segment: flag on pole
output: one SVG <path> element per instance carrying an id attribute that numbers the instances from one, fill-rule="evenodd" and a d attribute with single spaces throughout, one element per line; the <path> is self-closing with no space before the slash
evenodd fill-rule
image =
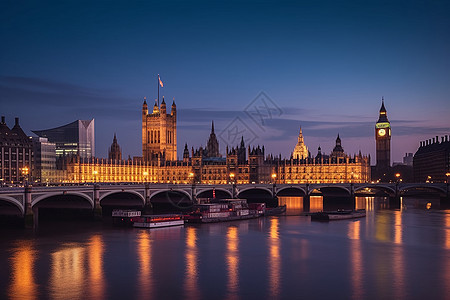
<path id="1" fill-rule="evenodd" d="M 163 83 L 160 78 L 158 75 L 158 77 L 160 86 L 163 87 Z"/>

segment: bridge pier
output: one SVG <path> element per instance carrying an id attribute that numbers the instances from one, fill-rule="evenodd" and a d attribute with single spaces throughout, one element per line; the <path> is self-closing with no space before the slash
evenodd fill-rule
<path id="1" fill-rule="evenodd" d="M 303 208 L 305 212 L 309 212 L 310 210 L 310 197 L 307 193 L 304 197 L 303 195 Z"/>
<path id="2" fill-rule="evenodd" d="M 394 209 L 400 209 L 401 207 L 401 197 L 398 195 L 396 195 L 392 197 L 389 197 L 389 208 Z"/>
<path id="3" fill-rule="evenodd" d="M 24 219 L 25 227 L 29 227 L 28 228 L 32 227 L 37 228 L 38 218 L 37 209 L 33 209 L 31 205 L 32 204 L 31 191 L 32 187 L 28 186 L 26 186 L 24 190 L 24 209 L 25 207 L 24 215 Z M 36 210 L 36 214 L 35 216 L 35 212 Z"/>
<path id="4" fill-rule="evenodd" d="M 102 219 L 102 208 L 100 204 L 99 186 L 96 184 L 94 184 L 93 198 L 94 200 L 94 218 Z"/>
<path id="5" fill-rule="evenodd" d="M 145 198 L 144 209 L 144 213 L 146 214 L 151 213 L 151 212 L 153 208 L 150 199 L 150 193 L 151 195 L 150 187 L 149 183 L 145 183 L 144 187 L 145 189 L 144 194 Z"/>

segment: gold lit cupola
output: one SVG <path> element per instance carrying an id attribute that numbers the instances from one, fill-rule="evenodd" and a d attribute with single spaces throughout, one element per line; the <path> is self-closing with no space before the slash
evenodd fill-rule
<path id="1" fill-rule="evenodd" d="M 304 144 L 304 140 L 302 132 L 302 128 L 300 127 L 299 135 L 298 138 L 298 142 L 293 151 L 292 155 L 294 159 L 303 159 L 308 157 L 309 155 L 308 149 L 306 145 Z"/>

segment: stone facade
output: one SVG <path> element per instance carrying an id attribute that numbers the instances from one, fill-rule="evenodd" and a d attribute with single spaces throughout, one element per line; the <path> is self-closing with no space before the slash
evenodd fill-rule
<path id="1" fill-rule="evenodd" d="M 4 115 L 2 117 L 0 127 L 0 172 L 1 186 L 5 184 L 23 182 L 32 180 L 33 150 L 33 146 L 31 138 L 24 133 L 19 124 L 19 118 L 15 118 L 15 126 L 11 129 L 7 126 Z"/>
<path id="2" fill-rule="evenodd" d="M 149 113 L 147 104 L 145 98 L 144 101 L 142 111 L 142 143 L 143 159 L 145 162 L 172 161 L 177 160 L 177 127 L 176 106 L 174 100 L 172 105 L 170 114 L 168 115 L 164 96 L 160 108 L 155 102 L 155 104 L 151 113 Z"/>

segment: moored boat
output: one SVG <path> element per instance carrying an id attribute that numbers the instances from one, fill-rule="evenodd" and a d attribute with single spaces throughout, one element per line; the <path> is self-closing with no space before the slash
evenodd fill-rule
<path id="1" fill-rule="evenodd" d="M 134 219 L 133 226 L 143 228 L 156 228 L 174 226 L 179 226 L 184 225 L 184 221 L 182 215 L 178 214 L 163 214 L 159 215 L 143 215 Z"/>
<path id="2" fill-rule="evenodd" d="M 112 212 L 112 217 L 113 223 L 114 225 L 127 226 L 132 226 L 132 225 L 134 221 L 137 217 L 141 216 L 141 211 L 137 210 L 127 209 L 114 209 Z"/>
<path id="3" fill-rule="evenodd" d="M 365 217 L 366 213 L 365 209 L 360 209 L 358 210 L 341 210 L 324 212 L 320 212 L 312 213 L 311 216 L 311 220 L 324 221 L 341 220 L 357 218 Z"/>
<path id="4" fill-rule="evenodd" d="M 256 218 L 263 215 L 261 207 L 256 207 L 253 209 L 249 209 L 248 202 L 244 199 L 219 199 L 221 200 L 216 200 L 211 203 L 199 204 L 194 205 L 193 211 L 184 217 L 188 223 L 206 223 L 230 221 Z"/>

